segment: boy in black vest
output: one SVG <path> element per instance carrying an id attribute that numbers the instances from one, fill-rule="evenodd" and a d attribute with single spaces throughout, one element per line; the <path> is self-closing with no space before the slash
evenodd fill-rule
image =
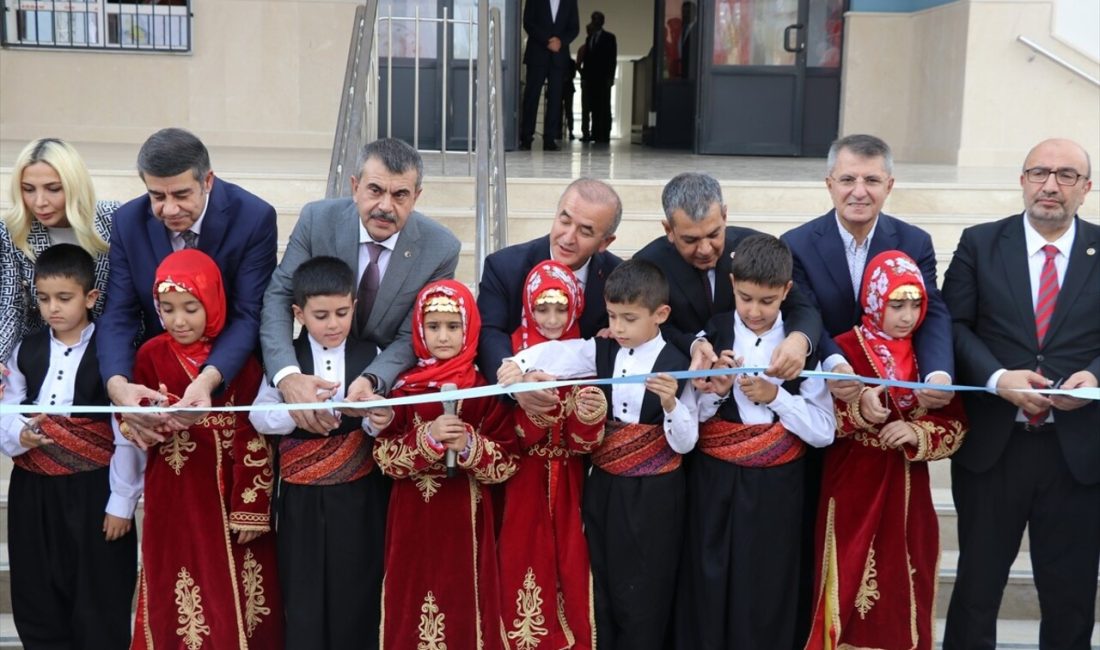
<path id="1" fill-rule="evenodd" d="M 142 484 L 144 457 L 131 446 L 115 446 L 109 415 L 19 415 L 6 412 L 0 420 L 0 449 L 15 460 L 9 487 L 8 532 L 14 622 L 25 647 L 124 648 L 130 644 L 130 612 L 137 571 L 136 535 L 130 524 Z M 13 352 L 2 403 L 47 406 L 105 406 L 110 404 L 100 378 L 95 347 L 95 326 L 88 318 L 97 296 L 93 258 L 77 245 L 59 244 L 44 250 L 35 263 L 35 287 L 39 311 L 50 328 L 26 336 Z"/>
<path id="2" fill-rule="evenodd" d="M 688 479 L 688 508 L 684 559 L 677 601 L 677 647 L 766 649 L 794 647 L 803 503 L 803 457 L 807 445 L 823 447 L 834 441 L 833 403 L 823 379 L 799 378 L 785 382 L 755 373 L 710 378 L 708 391 L 699 398 L 700 436 Z M 771 235 L 754 235 L 739 242 L 730 269 L 736 311 L 715 315 L 707 325 L 706 336 L 721 353 L 719 367 L 768 367 L 773 350 L 786 336 L 780 308 L 792 285 L 792 255 L 785 244 Z M 805 370 L 820 369 L 815 356 L 806 359 Z"/>
<path id="3" fill-rule="evenodd" d="M 685 484 L 681 455 L 693 448 L 699 435 L 695 393 L 690 384 L 660 373 L 641 383 L 619 383 L 603 388 L 608 399 L 607 428 L 603 442 L 592 454 L 592 466 L 584 491 L 582 514 L 591 557 L 596 625 L 600 648 L 629 650 L 664 649 L 682 544 L 685 504 Z M 533 346 L 504 361 L 497 377 L 502 385 L 517 382 L 525 372 L 537 369 L 563 378 L 596 376 L 602 378 L 686 370 L 691 360 L 661 336 L 660 326 L 669 316 L 668 284 L 661 270 L 649 261 L 630 260 L 617 267 L 608 277 L 604 293 L 612 338 L 554 341 Z"/>
<path id="4" fill-rule="evenodd" d="M 278 446 L 280 483 L 277 504 L 277 539 L 280 577 L 286 617 L 286 649 L 293 650 L 360 648 L 377 647 L 388 483 L 375 468 L 372 454 L 373 438 L 364 431 L 361 418 L 339 417 L 339 426 L 322 437 L 297 428 L 287 411 L 252 411 L 250 421 L 259 433 L 282 436 Z M 375 345 L 349 337 L 355 306 L 355 276 L 347 264 L 337 258 L 320 256 L 301 264 L 292 276 L 293 314 L 303 328 L 294 345 L 300 370 L 339 384 L 331 401 L 343 400 L 346 388 L 378 353 Z M 264 383 L 254 403 L 258 405 L 283 403 L 278 389 Z"/>

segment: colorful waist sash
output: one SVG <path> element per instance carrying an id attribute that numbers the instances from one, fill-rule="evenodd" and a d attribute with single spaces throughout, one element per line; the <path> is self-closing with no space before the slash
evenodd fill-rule
<path id="1" fill-rule="evenodd" d="M 113 434 L 109 421 L 78 417 L 50 415 L 38 424 L 39 430 L 54 443 L 29 450 L 13 459 L 14 464 L 24 470 L 42 475 L 61 476 L 100 469 L 109 465 L 114 448 Z"/>
<path id="2" fill-rule="evenodd" d="M 781 465 L 797 460 L 805 454 L 805 443 L 799 438 L 788 431 L 780 423 L 751 425 L 728 422 L 719 418 L 713 418 L 700 426 L 699 450 L 711 457 L 738 465 L 749 467 L 769 467 Z"/>
<path id="3" fill-rule="evenodd" d="M 679 468 L 682 461 L 681 455 L 671 449 L 667 443 L 662 425 L 638 424 L 628 424 L 608 421 L 603 442 L 592 454 L 592 462 L 601 469 L 614 475 L 634 477 L 659 475 L 671 472 Z"/>
<path id="4" fill-rule="evenodd" d="M 289 483 L 304 485 L 334 485 L 354 481 L 368 474 L 375 467 L 371 452 L 374 441 L 360 429 L 344 435 L 310 439 L 284 438 L 279 443 L 281 479 Z"/>

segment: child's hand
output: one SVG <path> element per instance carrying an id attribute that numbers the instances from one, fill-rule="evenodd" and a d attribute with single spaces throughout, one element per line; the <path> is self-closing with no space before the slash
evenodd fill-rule
<path id="1" fill-rule="evenodd" d="M 247 544 L 258 538 L 259 536 L 263 534 L 263 531 L 253 530 L 243 530 L 238 532 L 237 543 L 243 545 Z"/>
<path id="2" fill-rule="evenodd" d="M 106 514 L 103 524 L 103 529 L 106 541 L 114 541 L 125 535 L 131 530 L 132 524 L 132 519 L 118 517 L 110 514 Z"/>
<path id="3" fill-rule="evenodd" d="M 660 398 L 662 407 L 666 413 L 675 410 L 678 387 L 677 381 L 671 375 L 662 373 L 655 376 L 650 377 L 645 380 L 646 389 L 655 394 Z"/>
<path id="4" fill-rule="evenodd" d="M 394 417 L 394 409 L 387 407 L 373 408 L 367 410 L 367 415 L 370 425 L 376 432 L 381 431 L 387 427 L 392 421 Z M 380 396 L 376 395 L 367 401 L 381 400 L 384 399 Z"/>
<path id="5" fill-rule="evenodd" d="M 748 399 L 759 404 L 769 404 L 775 399 L 778 393 L 778 386 L 768 381 L 762 377 L 754 375 L 738 375 L 737 380 L 738 386 Z"/>
<path id="6" fill-rule="evenodd" d="M 27 449 L 33 449 L 45 445 L 52 444 L 55 442 L 39 430 L 39 424 L 46 418 L 45 414 L 38 414 L 25 421 L 24 426 L 20 432 L 19 439 L 21 446 Z"/>
<path id="7" fill-rule="evenodd" d="M 429 433 L 434 440 L 450 449 L 460 452 L 465 450 L 468 440 L 468 435 L 465 424 L 457 415 L 443 414 L 433 421 L 429 429 Z"/>
<path id="8" fill-rule="evenodd" d="M 588 386 L 578 390 L 576 397 L 576 407 L 578 415 L 585 420 L 591 421 L 605 414 L 607 409 L 607 403 L 606 398 L 602 390 L 596 387 Z"/>
<path id="9" fill-rule="evenodd" d="M 519 382 L 523 377 L 523 373 L 519 366 L 513 361 L 507 360 L 502 363 L 497 373 L 497 378 L 499 385 L 506 386 Z"/>
<path id="10" fill-rule="evenodd" d="M 736 376 L 731 374 L 727 375 L 715 376 L 708 378 L 705 391 L 713 393 L 720 397 L 724 397 L 730 393 Z M 732 350 L 724 350 L 713 367 L 716 368 L 738 368 L 743 366 L 743 360 L 735 356 Z"/>
<path id="11" fill-rule="evenodd" d="M 897 420 L 886 424 L 879 432 L 879 440 L 884 446 L 895 449 L 899 449 L 906 444 L 913 446 L 918 445 L 918 440 L 916 432 L 905 421 Z"/>
<path id="12" fill-rule="evenodd" d="M 885 390 L 885 385 L 880 385 L 874 388 L 868 388 L 863 391 L 860 397 L 860 412 L 863 419 L 871 423 L 878 424 L 885 422 L 889 414 L 888 410 L 882 402 L 882 395 Z"/>

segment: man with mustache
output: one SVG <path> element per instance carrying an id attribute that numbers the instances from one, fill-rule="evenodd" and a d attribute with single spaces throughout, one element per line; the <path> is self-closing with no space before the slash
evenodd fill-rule
<path id="1" fill-rule="evenodd" d="M 310 202 L 303 209 L 265 294 L 259 335 L 267 374 L 287 403 L 321 402 L 333 394 L 336 385 L 300 370 L 292 345 L 291 278 L 299 264 L 320 254 L 337 257 L 356 270 L 358 288 L 352 336 L 375 343 L 382 351 L 346 390 L 348 401 L 359 401 L 390 390 L 398 374 L 416 362 L 411 340 L 411 311 L 418 291 L 429 282 L 454 276 L 461 244 L 449 230 L 413 209 L 422 190 L 423 163 L 418 151 L 400 140 L 385 137 L 368 144 L 361 150 L 357 164 L 358 174 L 349 177 L 353 197 Z M 299 428 L 319 435 L 337 428 L 337 421 L 328 410 L 300 411 L 290 412 Z M 350 412 L 360 418 L 363 412 Z"/>

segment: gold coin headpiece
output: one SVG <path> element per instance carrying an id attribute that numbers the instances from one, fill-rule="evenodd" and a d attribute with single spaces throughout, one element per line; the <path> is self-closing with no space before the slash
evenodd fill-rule
<path id="1" fill-rule="evenodd" d="M 460 313 L 459 304 L 455 299 L 445 295 L 435 295 L 430 298 L 425 305 L 423 312 L 426 313 L 440 312 L 447 313 Z"/>
<path id="2" fill-rule="evenodd" d="M 535 303 L 536 305 L 547 304 L 559 304 L 568 305 L 568 298 L 562 290 L 558 289 L 547 289 L 537 296 Z"/>
<path id="3" fill-rule="evenodd" d="M 911 284 L 906 284 L 896 288 L 889 294 L 888 299 L 891 300 L 918 300 L 922 298 L 922 291 L 919 286 Z"/>
<path id="4" fill-rule="evenodd" d="M 188 288 L 175 282 L 170 279 L 157 283 L 156 292 L 158 294 L 162 294 L 172 292 L 180 292 L 189 293 L 190 291 Z"/>

